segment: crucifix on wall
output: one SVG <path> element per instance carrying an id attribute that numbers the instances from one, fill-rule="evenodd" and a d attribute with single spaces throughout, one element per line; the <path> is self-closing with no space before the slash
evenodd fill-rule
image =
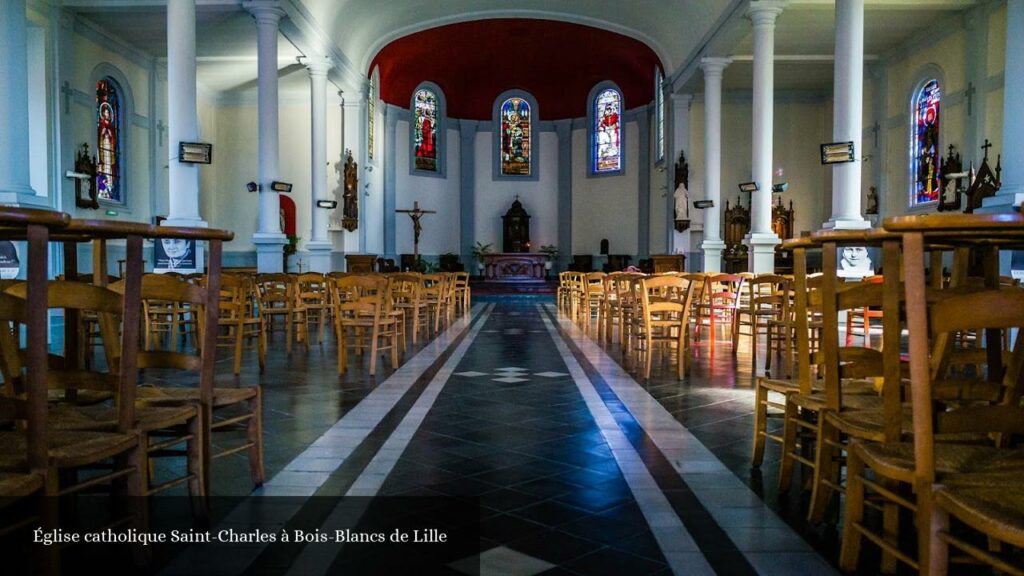
<path id="1" fill-rule="evenodd" d="M 434 214 L 437 212 L 433 210 L 423 210 L 418 205 L 418 201 L 415 201 L 413 209 L 404 209 L 396 210 L 396 213 L 405 213 L 409 215 L 413 223 L 414 229 L 414 258 L 417 263 L 419 261 L 418 250 L 419 239 L 422 230 L 422 226 L 420 222 L 421 217 L 426 214 Z"/>

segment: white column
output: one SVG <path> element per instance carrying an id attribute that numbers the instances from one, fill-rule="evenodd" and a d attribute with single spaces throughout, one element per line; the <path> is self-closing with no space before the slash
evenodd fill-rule
<path id="1" fill-rule="evenodd" d="M 259 194 L 259 212 L 257 232 L 252 237 L 257 250 L 257 264 L 259 272 L 281 272 L 283 268 L 282 248 L 286 241 L 280 226 L 280 205 L 279 194 L 271 190 L 270 185 L 278 176 L 279 145 L 278 130 L 278 35 L 280 18 L 285 14 L 276 0 L 248 0 L 244 5 L 255 18 L 257 29 L 258 71 L 258 140 L 259 168 L 258 181 L 262 188 Z"/>
<path id="2" fill-rule="evenodd" d="M 720 189 L 721 185 L 721 103 L 722 81 L 724 70 L 732 61 L 728 58 L 702 58 L 701 64 L 704 74 L 705 154 L 704 177 L 704 199 L 714 202 L 714 207 L 702 211 L 704 220 L 704 240 L 701 246 L 704 255 L 703 268 L 704 272 L 721 272 L 721 254 L 725 246 L 721 236 L 721 216 L 722 206 Z"/>
<path id="3" fill-rule="evenodd" d="M 828 229 L 858 229 L 869 228 L 870 224 L 861 214 L 862 149 L 863 83 L 864 61 L 864 0 L 836 0 L 836 20 L 834 77 L 833 142 L 853 142 L 855 162 L 832 165 L 832 216 L 823 226 Z"/>
<path id="4" fill-rule="evenodd" d="M 199 211 L 199 165 L 178 162 L 178 142 L 198 142 L 198 136 L 196 61 L 196 9 L 195 0 L 180 0 L 167 3 L 167 62 L 169 158 L 169 213 L 164 225 L 192 227 L 205 227 L 206 223 L 201 218 Z"/>
<path id="5" fill-rule="evenodd" d="M 1024 139 L 1020 138 L 1020 134 L 1024 133 L 1024 118 L 1020 113 L 1021 102 L 1024 102 L 1024 35 L 1019 32 L 1024 29 L 1024 1 L 1012 0 L 1007 3 L 1005 67 L 1003 96 L 1002 161 L 1001 189 L 996 195 L 983 201 L 983 212 L 997 212 L 1008 211 L 1013 207 L 1019 207 L 1024 200 Z"/>
<path id="6" fill-rule="evenodd" d="M 25 0 L 3 0 L 0 4 L 0 32 L 3 36 L 3 44 L 0 48 L 0 116 L 3 120 L 3 126 L 0 132 L 0 204 L 34 204 L 35 193 L 31 186 L 29 148 L 25 141 L 25 135 L 29 133 L 29 117 L 28 94 L 24 87 L 28 84 L 28 63 L 26 5 Z"/>
<path id="7" fill-rule="evenodd" d="M 331 67 L 330 59 L 320 56 L 301 58 L 301 62 L 307 69 L 311 84 L 311 205 L 312 213 L 310 238 L 305 247 L 309 254 L 309 271 L 325 273 L 330 271 L 330 259 L 332 244 L 328 239 L 329 209 L 317 207 L 318 200 L 328 200 L 327 188 L 326 95 L 327 74 Z"/>
<path id="8" fill-rule="evenodd" d="M 774 248 L 780 240 L 771 230 L 771 204 L 773 132 L 773 114 L 774 104 L 773 91 L 774 37 L 775 20 L 785 6 L 785 2 L 770 0 L 759 0 L 751 3 L 747 13 L 752 22 L 754 38 L 752 107 L 753 111 L 752 142 L 752 180 L 758 184 L 759 190 L 753 193 L 751 199 L 751 231 L 745 240 L 749 250 L 749 271 L 756 273 L 770 272 L 774 270 Z"/>

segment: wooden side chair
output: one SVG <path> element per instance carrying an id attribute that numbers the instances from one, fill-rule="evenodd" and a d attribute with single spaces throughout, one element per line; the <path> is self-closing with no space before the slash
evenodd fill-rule
<path id="1" fill-rule="evenodd" d="M 649 379 L 655 344 L 663 344 L 666 349 L 675 348 L 676 353 L 677 379 L 682 380 L 687 371 L 686 357 L 689 350 L 687 334 L 689 321 L 688 317 L 694 288 L 694 284 L 675 275 L 639 278 L 639 311 L 641 330 L 639 338 L 646 341 L 644 368 L 645 378 Z"/>
<path id="2" fill-rule="evenodd" d="M 395 273 L 390 275 L 392 304 L 395 309 L 403 312 L 403 322 L 411 322 L 412 340 L 413 344 L 417 343 L 420 332 L 426 332 L 429 336 L 429 329 L 431 318 L 428 305 L 423 296 L 423 279 L 419 273 Z"/>
<path id="3" fill-rule="evenodd" d="M 768 338 L 769 332 L 769 323 L 783 319 L 784 308 L 786 303 L 785 292 L 790 279 L 783 276 L 772 274 L 763 274 L 744 278 L 745 298 L 741 298 L 740 305 L 736 312 L 736 326 L 733 332 L 733 343 L 734 349 L 738 347 L 738 342 L 741 335 L 750 335 L 752 363 L 756 369 L 757 364 L 758 340 L 763 332 Z M 744 333 L 744 327 L 749 329 Z"/>
<path id="4" fill-rule="evenodd" d="M 136 429 L 135 394 L 137 375 L 135 370 L 141 305 L 136 299 L 133 306 L 125 306 L 121 295 L 104 287 L 69 281 L 51 281 L 45 289 L 48 308 L 91 312 L 95 314 L 103 337 L 102 345 L 108 370 L 103 372 L 78 368 L 78 352 L 70 347 L 65 348 L 62 365 L 51 361 L 46 372 L 47 387 L 51 389 L 95 389 L 110 392 L 118 399 L 113 414 L 113 427 L 100 431 L 65 429 L 50 420 L 50 410 L 40 422 L 45 422 L 46 462 L 42 464 L 46 481 L 45 492 L 47 496 L 64 496 L 81 493 L 98 485 L 109 484 L 113 490 L 118 483 L 126 483 L 126 495 L 138 497 L 145 495 L 144 472 L 147 460 Z M 0 432 L 0 473 L 20 472 L 30 468 L 26 458 L 26 444 L 29 440 L 25 430 Z M 14 334 L 0 329 L 0 345 L 4 350 L 5 380 L 13 382 L 19 395 L 24 393 L 19 382 L 22 370 Z M 9 287 L 2 299 L 27 300 L 29 287 L 26 282 Z M 131 523 L 142 530 L 146 525 L 144 506 L 133 506 Z M 119 332 L 118 327 L 123 320 L 126 326 L 134 325 L 136 329 Z M 79 472 L 86 469 L 96 472 L 80 477 Z M 29 348 L 44 345 L 28 342 Z M 59 418 L 59 409 L 53 412 Z"/>
<path id="5" fill-rule="evenodd" d="M 1018 547 L 1024 544 L 1024 511 L 1019 480 L 1024 471 L 1024 450 L 1007 448 L 1006 439 L 1024 433 L 1024 415 L 1020 403 L 1024 380 L 1024 340 L 1018 336 L 1012 355 L 1002 354 L 1001 331 L 1024 328 L 1024 291 L 994 287 L 980 292 L 951 289 L 945 294 L 927 296 L 924 288 L 921 239 L 904 241 L 908 331 L 910 335 L 911 393 L 913 416 L 913 441 L 875 443 L 858 441 L 851 443 L 848 460 L 846 522 L 839 564 L 845 569 L 855 568 L 864 538 L 881 547 L 884 554 L 926 574 L 946 574 L 949 546 L 996 568 L 1019 574 L 1022 569 L 1001 555 L 999 542 Z M 903 553 L 898 543 L 897 513 L 880 533 L 866 523 L 863 511 L 868 500 L 911 510 L 918 528 L 918 549 L 916 557 Z M 982 370 L 950 372 L 948 357 L 951 343 L 962 332 L 972 330 L 994 335 Z M 990 537 L 987 551 L 948 530 L 951 517 Z M 990 395 L 992 381 L 998 384 L 999 394 Z"/>
<path id="6" fill-rule="evenodd" d="M 388 296 L 388 278 L 381 276 L 350 276 L 334 280 L 332 287 L 335 328 L 338 345 L 338 374 L 345 373 L 348 365 L 348 348 L 354 348 L 358 355 L 367 347 L 370 353 L 369 374 L 375 376 L 378 354 L 386 350 L 390 352 L 392 369 L 397 369 L 399 350 L 397 320 L 391 313 L 390 300 Z"/>
<path id="7" fill-rule="evenodd" d="M 309 324 L 312 320 L 317 326 L 318 342 L 322 344 L 326 326 L 328 322 L 331 308 L 327 282 L 323 274 L 312 272 L 297 275 L 295 279 L 295 308 L 300 311 L 299 316 L 305 321 L 301 329 L 308 342 Z"/>
<path id="8" fill-rule="evenodd" d="M 283 317 L 286 343 L 286 351 L 289 355 L 292 350 L 293 337 L 299 341 L 305 343 L 304 333 L 305 323 L 302 310 L 297 305 L 297 286 L 294 275 L 282 273 L 270 273 L 268 274 L 257 274 L 255 281 L 258 291 L 259 313 L 264 325 L 264 329 L 269 337 L 273 334 L 276 318 Z"/>
<path id="9" fill-rule="evenodd" d="M 470 273 L 464 272 L 453 272 L 454 278 L 453 287 L 457 311 L 461 315 L 469 312 L 471 304 L 471 289 L 469 285 Z"/>
<path id="10" fill-rule="evenodd" d="M 133 429 L 138 432 L 146 460 L 141 467 L 143 479 L 143 495 L 149 495 L 164 491 L 188 482 L 190 495 L 196 498 L 206 496 L 202 466 L 204 445 L 199 408 L 193 405 L 159 407 L 137 402 Z M 51 427 L 56 430 L 83 431 L 116 431 L 118 424 L 118 410 L 115 405 L 79 406 L 62 402 L 52 407 L 50 415 Z M 157 483 L 153 463 L 155 459 L 185 457 L 186 471 L 184 475 Z M 168 291 L 146 292 L 144 288 L 142 297 L 171 302 L 195 302 L 187 298 L 178 299 L 182 294 Z M 200 290 L 177 278 L 148 275 L 143 278 L 143 286 L 162 283 L 182 284 L 196 290 Z M 167 346 L 171 351 L 158 357 L 162 359 L 179 359 L 188 356 L 176 352 L 175 338 L 171 337 Z M 138 368 L 148 368 L 145 359 L 154 353 L 139 351 Z M 109 286 L 111 290 L 119 294 L 125 294 L 125 281 L 120 281 Z M 121 352 L 117 346 L 106 346 L 110 354 L 109 358 L 119 358 Z M 172 450 L 179 444 L 185 444 L 185 451 Z M 197 506 L 196 511 L 204 515 L 203 508 Z M 136 399 L 142 394 L 136 391 Z"/>
<path id="11" fill-rule="evenodd" d="M 221 276 L 218 323 L 218 347 L 224 347 L 233 349 L 233 374 L 240 375 L 243 350 L 255 339 L 255 343 L 260 371 L 264 370 L 267 347 L 266 334 L 263 326 L 264 322 L 256 313 L 254 303 L 256 299 L 254 285 L 251 279 L 245 275 L 225 274 Z M 200 284 L 205 286 L 205 279 Z"/>
<path id="12" fill-rule="evenodd" d="M 433 334 L 438 334 L 442 325 L 442 319 L 447 320 L 450 301 L 450 278 L 445 274 L 437 273 L 435 274 L 425 274 L 421 276 L 423 284 L 421 291 L 421 295 L 430 313 Z"/>
<path id="13" fill-rule="evenodd" d="M 711 339 L 715 340 L 715 330 L 716 324 L 725 324 L 729 326 L 731 335 L 735 335 L 737 329 L 738 311 L 745 278 L 736 274 L 713 274 L 706 278 L 701 301 L 698 305 L 697 332 L 698 339 L 703 325 L 707 325 L 711 334 Z"/>

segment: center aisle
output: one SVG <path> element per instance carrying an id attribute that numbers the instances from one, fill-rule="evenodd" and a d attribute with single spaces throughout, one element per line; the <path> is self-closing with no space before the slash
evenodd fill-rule
<path id="1" fill-rule="evenodd" d="M 479 498 L 481 509 L 481 573 L 489 573 L 488 566 L 527 575 L 558 568 L 583 574 L 636 574 L 671 573 L 663 553 L 611 449 L 533 303 L 506 301 L 495 309 L 444 386 L 377 495 L 443 495 Z M 699 575 L 702 558 L 685 573 Z"/>

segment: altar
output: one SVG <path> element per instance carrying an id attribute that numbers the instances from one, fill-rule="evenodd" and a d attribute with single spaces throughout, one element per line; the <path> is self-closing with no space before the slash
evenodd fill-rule
<path id="1" fill-rule="evenodd" d="M 485 275 L 486 281 L 491 282 L 525 283 L 530 282 L 544 282 L 544 268 L 547 257 L 541 253 L 524 253 L 493 253 L 484 255 Z"/>

